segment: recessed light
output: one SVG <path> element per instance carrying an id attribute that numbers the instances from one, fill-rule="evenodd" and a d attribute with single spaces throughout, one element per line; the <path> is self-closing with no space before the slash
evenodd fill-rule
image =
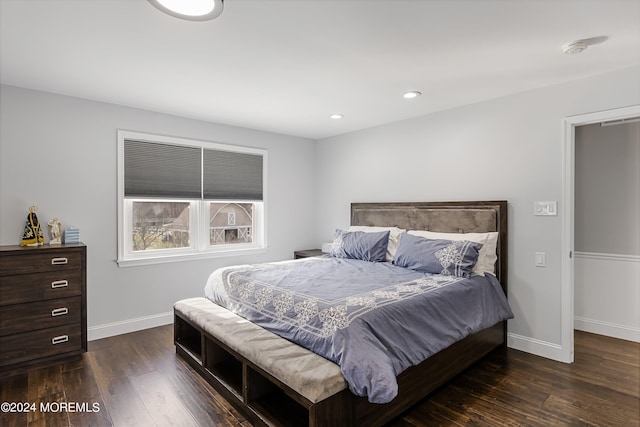
<path id="1" fill-rule="evenodd" d="M 336 119 L 342 119 L 344 116 L 341 114 L 333 114 L 329 117 L 332 119 L 338 120 Z"/>
<path id="2" fill-rule="evenodd" d="M 405 93 L 404 92 L 403 97 L 406 99 L 412 99 L 417 97 L 421 95 L 421 92 L 417 91 L 409 91 Z"/>
<path id="3" fill-rule="evenodd" d="M 199 21 L 210 20 L 219 16 L 223 10 L 223 0 L 147 0 L 156 8 L 172 16 L 188 20 Z"/>

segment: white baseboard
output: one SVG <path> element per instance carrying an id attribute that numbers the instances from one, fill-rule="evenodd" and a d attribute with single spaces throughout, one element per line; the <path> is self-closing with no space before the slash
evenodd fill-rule
<path id="1" fill-rule="evenodd" d="M 95 340 L 142 330 L 173 323 L 174 316 L 173 312 L 168 312 L 159 314 L 121 321 L 90 327 L 88 329 L 87 333 L 89 342 Z"/>
<path id="2" fill-rule="evenodd" d="M 577 330 L 611 337 L 640 343 L 640 328 L 636 328 L 624 325 L 615 324 L 597 320 L 578 317 L 574 317 L 574 328 Z"/>
<path id="3" fill-rule="evenodd" d="M 578 330 L 635 342 L 640 342 L 640 329 L 631 327 L 576 317 L 574 320 L 574 328 Z M 562 347 L 563 346 L 512 333 L 507 333 L 507 346 L 511 348 L 553 360 L 563 362 L 562 355 Z"/>
<path id="4" fill-rule="evenodd" d="M 128 333 L 173 323 L 173 311 L 160 314 L 95 326 L 88 328 L 88 340 L 90 341 Z M 578 330 L 636 342 L 640 342 L 640 329 L 593 320 L 576 317 L 574 321 L 574 327 Z M 559 345 L 512 333 L 507 333 L 507 347 L 562 362 L 562 347 Z"/>
<path id="5" fill-rule="evenodd" d="M 559 345 L 516 334 L 508 333 L 507 336 L 507 347 L 522 351 L 539 356 L 558 361 L 562 361 L 562 347 Z"/>

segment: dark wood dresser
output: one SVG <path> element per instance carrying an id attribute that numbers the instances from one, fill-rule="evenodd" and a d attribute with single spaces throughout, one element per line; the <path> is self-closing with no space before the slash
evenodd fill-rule
<path id="1" fill-rule="evenodd" d="M 38 247 L 0 246 L 0 373 L 23 371 L 33 366 L 60 363 L 78 356 L 87 350 L 86 275 L 86 246 L 82 243 L 66 245 L 47 245 Z"/>

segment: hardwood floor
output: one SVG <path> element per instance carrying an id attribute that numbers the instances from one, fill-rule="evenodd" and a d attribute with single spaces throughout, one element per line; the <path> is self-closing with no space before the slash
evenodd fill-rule
<path id="1" fill-rule="evenodd" d="M 172 340 L 172 325 L 90 342 L 88 352 L 78 361 L 0 379 L 0 402 L 16 402 L 12 409 L 24 409 L 21 413 L 1 411 L 0 426 L 250 426 L 249 422 L 228 404 L 182 360 L 176 357 Z M 575 331 L 575 363 L 568 365 L 510 349 L 498 349 L 390 424 L 394 427 L 455 426 L 640 426 L 640 344 Z M 26 409 L 17 405 L 29 404 Z"/>

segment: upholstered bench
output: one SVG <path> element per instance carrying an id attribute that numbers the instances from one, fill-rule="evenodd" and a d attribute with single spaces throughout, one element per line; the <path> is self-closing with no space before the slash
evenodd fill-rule
<path id="1" fill-rule="evenodd" d="M 219 390 L 231 392 L 231 404 L 234 399 L 244 408 L 264 410 L 263 403 L 251 406 L 253 402 L 272 400 L 272 396 L 279 393 L 293 401 L 284 406 L 289 407 L 295 402 L 299 407 L 300 417 L 311 418 L 315 406 L 327 406 L 331 397 L 348 391 L 346 382 L 338 365 L 314 353 L 272 333 L 223 308 L 205 298 L 192 298 L 179 301 L 174 304 L 176 349 L 181 355 Z M 271 418 L 267 417 L 267 423 L 272 424 Z"/>

